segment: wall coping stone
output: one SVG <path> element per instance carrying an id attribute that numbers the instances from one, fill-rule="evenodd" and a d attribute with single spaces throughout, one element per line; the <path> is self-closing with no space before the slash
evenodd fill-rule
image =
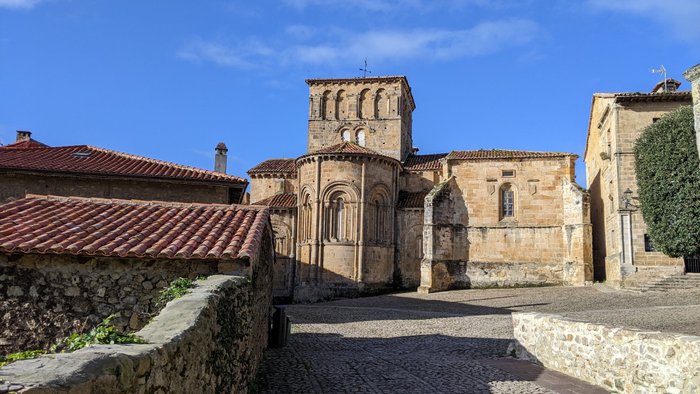
<path id="1" fill-rule="evenodd" d="M 0 382 L 5 381 L 11 384 L 19 384 L 25 387 L 24 392 L 34 386 L 39 386 L 43 389 L 75 389 L 84 385 L 88 385 L 104 376 L 106 371 L 115 371 L 120 381 L 127 381 L 133 378 L 133 373 L 149 369 L 154 359 L 153 355 L 164 352 L 166 348 L 175 347 L 192 331 L 197 329 L 196 323 L 207 314 L 215 313 L 215 301 L 220 297 L 219 292 L 248 282 L 247 278 L 238 276 L 214 275 L 204 280 L 198 280 L 191 292 L 180 298 L 170 301 L 157 316 L 136 334 L 146 340 L 145 344 L 94 345 L 69 353 L 47 354 L 34 359 L 18 361 L 0 368 Z"/>
<path id="2" fill-rule="evenodd" d="M 686 334 L 620 327 L 552 314 L 533 312 L 512 312 L 515 339 L 509 347 L 508 353 L 524 359 L 617 392 L 631 393 L 642 392 L 692 392 L 700 388 L 700 337 Z M 599 341 L 586 338 L 585 334 L 603 339 Z M 561 357 L 560 353 L 566 354 L 568 358 Z"/>

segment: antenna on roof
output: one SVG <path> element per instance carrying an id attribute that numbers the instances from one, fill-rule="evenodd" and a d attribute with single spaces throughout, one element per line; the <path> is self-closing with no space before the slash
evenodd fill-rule
<path id="1" fill-rule="evenodd" d="M 652 69 L 651 72 L 655 74 L 663 74 L 664 89 L 664 93 L 668 91 L 667 71 L 663 65 L 659 65 L 661 66 L 657 69 Z"/>
<path id="2" fill-rule="evenodd" d="M 367 58 L 365 58 L 364 61 L 364 67 L 359 69 L 361 71 L 363 71 L 363 78 L 365 78 L 367 77 L 367 73 L 372 73 L 372 71 L 369 71 L 367 68 Z"/>

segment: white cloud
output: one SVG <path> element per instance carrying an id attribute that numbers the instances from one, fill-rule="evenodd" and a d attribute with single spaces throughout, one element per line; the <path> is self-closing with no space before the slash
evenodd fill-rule
<path id="1" fill-rule="evenodd" d="M 246 42 L 231 46 L 213 42 L 208 42 L 200 40 L 195 41 L 187 45 L 178 52 L 177 56 L 183 59 L 196 62 L 210 62 L 222 66 L 232 66 L 242 68 L 249 68 L 254 66 L 255 59 L 269 57 L 274 54 L 274 50 L 270 48 L 257 39 L 249 39 Z"/>
<path id="2" fill-rule="evenodd" d="M 685 40 L 690 41 L 700 38 L 700 1 L 696 0 L 617 0 L 613 1 L 605 0 L 589 0 L 588 4 L 596 9 L 610 11 L 620 12 L 639 15 L 654 20 L 670 30 L 677 36 Z"/>
<path id="3" fill-rule="evenodd" d="M 448 60 L 457 58 L 478 56 L 496 52 L 509 47 L 518 46 L 531 42 L 538 36 L 540 29 L 536 23 L 526 20 L 503 20 L 492 22 L 483 22 L 470 29 L 460 30 L 428 29 L 402 30 L 379 30 L 356 34 L 348 32 L 332 41 L 313 46 L 307 45 L 293 47 L 284 53 L 290 61 L 299 60 L 309 63 L 324 63 L 338 61 L 351 61 L 368 57 L 375 62 L 387 60 L 425 59 Z"/>
<path id="4" fill-rule="evenodd" d="M 471 6 L 490 7 L 499 8 L 505 6 L 522 4 L 524 0 L 284 0 L 284 3 L 291 7 L 299 10 L 303 10 L 309 8 L 334 8 L 359 9 L 367 11 L 382 12 L 402 10 L 419 11 L 425 12 L 429 11 L 460 8 Z"/>
<path id="5" fill-rule="evenodd" d="M 0 0 L 0 8 L 21 9 L 30 9 L 37 5 L 42 0 Z"/>
<path id="6" fill-rule="evenodd" d="M 382 62 L 401 61 L 413 59 L 430 59 L 438 61 L 446 61 L 458 58 L 480 56 L 527 44 L 534 41 L 540 35 L 541 29 L 535 22 L 519 19 L 507 19 L 498 21 L 482 22 L 469 29 L 454 30 L 438 29 L 374 30 L 359 33 L 354 31 L 342 30 L 328 30 L 322 35 L 316 35 L 313 28 L 298 25 L 287 27 L 285 40 L 268 44 L 256 39 L 250 39 L 241 44 L 225 44 L 218 42 L 196 41 L 185 47 L 178 53 L 179 57 L 187 60 L 211 62 L 222 66 L 230 66 L 243 68 L 300 64 L 333 64 L 341 62 L 357 62 L 367 56 L 373 63 Z"/>

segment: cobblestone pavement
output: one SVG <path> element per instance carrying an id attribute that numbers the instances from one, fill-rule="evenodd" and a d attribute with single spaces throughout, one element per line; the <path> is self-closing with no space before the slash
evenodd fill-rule
<path id="1" fill-rule="evenodd" d="M 571 314 L 577 318 L 598 316 L 608 324 L 623 323 L 618 316 L 634 316 L 636 326 L 655 321 L 655 329 L 687 332 L 688 319 L 668 319 L 667 327 L 659 327 L 656 315 L 660 309 L 675 316 L 686 308 L 664 308 L 668 306 L 690 306 L 700 303 L 700 290 L 636 294 L 617 292 L 603 292 L 593 288 L 552 288 L 472 290 L 455 291 L 426 295 L 406 293 L 336 301 L 316 304 L 288 306 L 287 312 L 293 324 L 289 347 L 267 351 L 258 382 L 258 391 L 269 393 L 581 393 L 604 392 L 578 381 L 533 365 L 503 357 L 512 338 L 511 311 L 539 311 L 549 313 Z M 698 316 L 690 331 L 698 329 Z"/>

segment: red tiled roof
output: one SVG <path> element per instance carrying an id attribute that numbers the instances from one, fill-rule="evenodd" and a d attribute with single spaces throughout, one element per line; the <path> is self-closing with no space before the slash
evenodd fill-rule
<path id="1" fill-rule="evenodd" d="M 512 159 L 535 158 L 548 158 L 572 156 L 576 156 L 575 154 L 563 152 L 544 152 L 530 151 L 508 150 L 498 150 L 494 149 L 492 150 L 453 151 L 447 155 L 447 159 L 462 160 L 498 159 Z"/>
<path id="2" fill-rule="evenodd" d="M 264 161 L 254 167 L 248 171 L 248 174 L 265 173 L 292 173 L 296 174 L 296 168 L 295 159 L 289 159 L 286 158 L 282 159 L 272 159 Z"/>
<path id="3" fill-rule="evenodd" d="M 49 146 L 36 140 L 30 138 L 30 139 L 17 142 L 10 144 L 0 146 L 0 149 L 13 149 L 34 148 L 44 148 Z"/>
<path id="4" fill-rule="evenodd" d="M 27 195 L 27 198 L 0 205 L 0 252 L 11 253 L 67 254 L 74 255 L 170 259 L 235 259 L 248 258 L 255 261 L 269 217 L 267 208 L 236 205 L 173 203 L 167 202 Z"/>
<path id="5" fill-rule="evenodd" d="M 317 150 L 311 152 L 305 156 L 316 154 L 333 154 L 337 153 L 342 154 L 359 154 L 380 155 L 379 153 L 367 148 L 351 142 L 342 142 L 342 143 L 326 147 L 321 148 Z"/>
<path id="6" fill-rule="evenodd" d="M 425 198 L 429 192 L 428 191 L 422 192 L 413 192 L 399 191 L 399 198 L 397 204 L 397 209 L 408 208 L 423 208 Z"/>
<path id="7" fill-rule="evenodd" d="M 33 171 L 88 174 L 115 176 L 141 177 L 175 179 L 211 182 L 218 182 L 242 184 L 247 183 L 246 179 L 230 175 L 172 163 L 85 145 L 58 147 L 45 147 L 21 149 L 0 149 L 0 169 L 26 170 Z"/>
<path id="8" fill-rule="evenodd" d="M 448 155 L 445 152 L 440 154 L 414 155 L 409 155 L 403 164 L 404 169 L 410 171 L 437 171 L 441 169 L 440 160 L 441 159 Z"/>
<path id="9" fill-rule="evenodd" d="M 690 91 L 674 91 L 670 92 L 652 93 L 641 92 L 619 93 L 614 94 L 615 98 L 615 102 L 621 103 L 626 102 L 663 102 L 686 101 L 692 101 L 692 95 Z"/>
<path id="10" fill-rule="evenodd" d="M 274 208 L 295 208 L 297 204 L 297 198 L 296 194 L 292 193 L 281 193 L 269 197 L 254 203 L 251 205 L 257 205 L 268 206 Z"/>

